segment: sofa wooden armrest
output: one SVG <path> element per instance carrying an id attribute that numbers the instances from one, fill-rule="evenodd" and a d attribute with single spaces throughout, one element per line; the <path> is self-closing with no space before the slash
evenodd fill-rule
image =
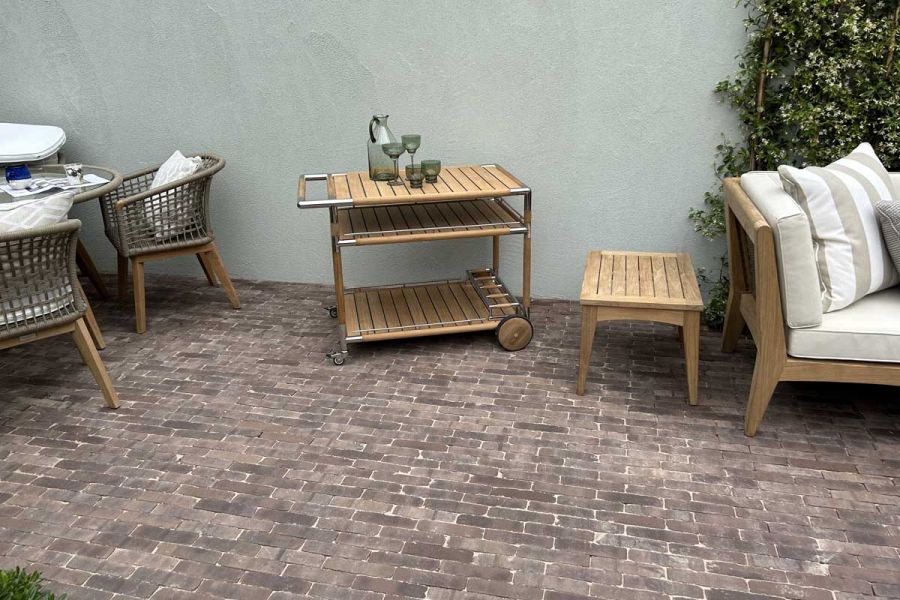
<path id="1" fill-rule="evenodd" d="M 824 381 L 900 385 L 900 364 L 873 362 L 794 358 L 788 355 L 777 259 L 772 229 L 743 188 L 738 177 L 725 180 L 725 211 L 729 265 L 730 286 L 722 344 L 723 351 L 733 351 L 745 327 L 749 330 L 757 349 L 757 354 L 745 418 L 745 432 L 749 437 L 755 435 L 779 381 Z"/>

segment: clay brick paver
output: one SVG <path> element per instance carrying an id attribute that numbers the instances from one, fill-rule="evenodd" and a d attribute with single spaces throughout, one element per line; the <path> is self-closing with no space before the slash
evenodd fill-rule
<path id="1" fill-rule="evenodd" d="M 156 276 L 148 279 L 149 333 L 134 334 L 131 310 L 112 301 L 94 303 L 109 346 L 102 354 L 123 400 L 119 411 L 109 411 L 72 345 L 53 339 L 0 353 L 0 565 L 42 569 L 53 590 L 70 593 L 70 599 L 191 598 L 386 600 L 417 597 L 432 600 L 549 600 L 693 598 L 709 600 L 756 600 L 775 597 L 834 600 L 900 597 L 900 405 L 896 388 L 782 383 L 756 439 L 742 436 L 744 404 L 752 371 L 753 349 L 745 340 L 735 355 L 720 354 L 718 334 L 702 332 L 699 407 L 685 402 L 682 357 L 674 327 L 644 323 L 600 323 L 585 396 L 574 395 L 580 325 L 577 302 L 541 301 L 534 308 L 536 339 L 524 352 L 506 353 L 486 334 L 356 346 L 343 368 L 323 358 L 334 342 L 333 322 L 322 309 L 331 298 L 324 286 L 237 282 L 244 309 L 232 312 L 219 291 L 192 280 Z"/>

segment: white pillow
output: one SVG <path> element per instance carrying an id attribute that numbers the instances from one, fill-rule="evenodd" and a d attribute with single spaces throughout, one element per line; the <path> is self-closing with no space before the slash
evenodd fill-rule
<path id="1" fill-rule="evenodd" d="M 183 215 L 171 215 L 167 209 L 167 201 L 164 195 L 150 197 L 144 204 L 145 215 L 152 225 L 156 238 L 161 239 L 174 236 L 182 232 L 187 225 L 183 220 Z M 177 149 L 160 167 L 152 180 L 150 190 L 162 187 L 192 175 L 202 166 L 202 157 L 186 157 Z"/>
<path id="2" fill-rule="evenodd" d="M 8 203 L 0 202 L 0 233 L 8 233 L 43 227 L 59 223 L 65 221 L 72 206 L 75 192 L 66 191 L 48 196 L 27 199 Z"/>
<path id="3" fill-rule="evenodd" d="M 847 156 L 825 167 L 808 167 L 803 170 L 788 166 L 780 166 L 778 170 L 784 188 L 806 213 L 809 219 L 819 274 L 824 313 L 839 310 L 848 306 L 867 295 L 897 284 L 900 279 L 885 245 L 875 209 L 876 203 L 895 201 L 895 192 L 888 173 L 868 143 L 863 143 Z"/>

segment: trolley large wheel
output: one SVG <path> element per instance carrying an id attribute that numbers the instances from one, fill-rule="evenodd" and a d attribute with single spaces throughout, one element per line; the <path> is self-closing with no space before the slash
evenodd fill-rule
<path id="1" fill-rule="evenodd" d="M 517 315 L 509 315 L 503 319 L 497 327 L 495 331 L 498 342 L 502 348 L 508 351 L 516 351 L 524 349 L 530 342 L 533 337 L 533 327 L 529 319 L 525 317 Z"/>

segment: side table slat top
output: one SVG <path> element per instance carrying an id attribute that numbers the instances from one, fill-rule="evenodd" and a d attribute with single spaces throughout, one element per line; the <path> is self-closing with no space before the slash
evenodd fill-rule
<path id="1" fill-rule="evenodd" d="M 580 301 L 584 305 L 606 306 L 626 308 L 652 308 L 672 310 L 700 311 L 704 306 L 690 256 L 684 253 L 666 253 L 599 251 L 591 251 L 587 258 Z"/>
<path id="2" fill-rule="evenodd" d="M 423 183 L 422 188 L 411 188 L 403 173 L 403 166 L 400 167 L 402 186 L 393 186 L 381 181 L 376 182 L 370 180 L 367 172 L 354 172 L 328 175 L 328 184 L 329 196 L 333 199 L 351 199 L 354 205 L 362 205 L 412 203 L 472 199 L 488 197 L 500 197 L 519 193 L 527 187 L 520 181 L 498 165 L 473 165 L 469 166 L 450 166 L 442 168 L 436 183 Z"/>

